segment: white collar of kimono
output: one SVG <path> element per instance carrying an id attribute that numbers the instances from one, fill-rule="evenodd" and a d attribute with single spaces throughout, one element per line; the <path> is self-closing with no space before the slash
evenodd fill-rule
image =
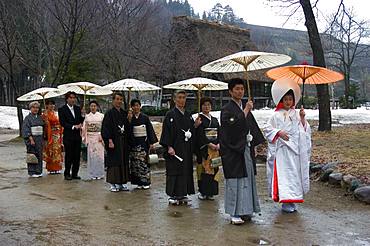
<path id="1" fill-rule="evenodd" d="M 277 80 L 273 83 L 273 84 L 271 88 L 271 92 L 273 100 L 276 105 L 278 105 L 281 100 L 286 93 L 290 90 L 293 90 L 294 95 L 295 105 L 294 105 L 295 107 L 300 100 L 301 96 L 301 91 L 299 85 L 293 80 L 289 78 L 282 78 Z"/>
<path id="2" fill-rule="evenodd" d="M 206 115 L 202 112 L 199 113 L 199 114 L 204 116 L 208 119 L 211 120 L 211 115 L 209 114 L 210 115 Z"/>

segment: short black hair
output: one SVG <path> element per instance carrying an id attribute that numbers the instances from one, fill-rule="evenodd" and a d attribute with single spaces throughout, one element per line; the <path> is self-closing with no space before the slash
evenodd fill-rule
<path id="1" fill-rule="evenodd" d="M 293 101 L 295 102 L 295 98 L 294 93 L 292 89 L 291 89 L 285 94 L 284 95 L 281 99 L 280 102 L 283 102 L 283 98 L 288 95 L 292 96 L 293 97 Z"/>
<path id="2" fill-rule="evenodd" d="M 68 91 L 65 95 L 65 100 L 67 100 L 71 95 L 75 95 L 73 96 L 77 97 L 77 94 L 73 91 Z"/>
<path id="3" fill-rule="evenodd" d="M 204 103 L 209 102 L 212 106 L 213 104 L 212 99 L 209 97 L 202 97 L 200 101 L 200 103 L 201 107 Z"/>
<path id="4" fill-rule="evenodd" d="M 45 101 L 45 105 L 55 105 L 55 101 L 52 99 L 48 99 Z"/>
<path id="5" fill-rule="evenodd" d="M 89 106 L 91 106 L 91 104 L 96 104 L 97 107 L 100 107 L 99 103 L 95 100 L 93 100 L 89 102 Z"/>
<path id="6" fill-rule="evenodd" d="M 112 95 L 112 97 L 113 101 L 116 97 L 117 96 L 119 96 L 123 98 L 123 94 L 119 92 L 114 92 Z"/>
<path id="7" fill-rule="evenodd" d="M 237 85 L 243 85 L 243 87 L 245 87 L 245 83 L 244 80 L 243 80 L 239 78 L 234 78 L 230 80 L 228 84 L 228 90 L 231 90 L 229 91 L 233 90 L 233 88 Z"/>
<path id="8" fill-rule="evenodd" d="M 141 107 L 141 103 L 140 100 L 135 98 L 136 99 L 132 99 L 130 103 L 131 107 L 135 105 L 137 102 Z"/>

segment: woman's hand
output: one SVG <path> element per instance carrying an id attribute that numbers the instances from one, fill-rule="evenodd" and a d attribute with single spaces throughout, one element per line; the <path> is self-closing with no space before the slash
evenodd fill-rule
<path id="1" fill-rule="evenodd" d="M 216 146 L 216 150 L 218 150 L 219 152 L 220 148 L 220 144 L 218 143 Z"/>
<path id="2" fill-rule="evenodd" d="M 35 144 L 35 142 L 32 136 L 30 136 L 29 141 L 30 139 L 30 143 L 33 147 Z"/>
<path id="3" fill-rule="evenodd" d="M 208 146 L 213 150 L 217 150 L 217 145 L 213 144 L 214 143 L 209 143 Z"/>
<path id="4" fill-rule="evenodd" d="M 169 155 L 174 156 L 176 154 L 174 149 L 172 147 L 168 147 L 168 153 Z"/>
<path id="5" fill-rule="evenodd" d="M 201 125 L 202 121 L 200 116 L 198 114 L 198 116 L 195 121 L 194 126 L 196 128 L 197 128 Z"/>
<path id="6" fill-rule="evenodd" d="M 301 120 L 302 123 L 304 127 L 305 124 L 305 112 L 303 107 L 302 105 L 299 113 Z"/>
<path id="7" fill-rule="evenodd" d="M 112 139 L 109 139 L 109 146 L 107 146 L 111 149 L 115 149 L 113 148 L 115 147 L 113 142 Z"/>
<path id="8" fill-rule="evenodd" d="M 283 130 L 280 130 L 282 131 L 278 131 L 280 132 L 278 133 L 280 138 L 281 138 L 286 141 L 289 141 L 289 137 L 287 132 Z"/>
<path id="9" fill-rule="evenodd" d="M 131 123 L 131 121 L 133 117 L 133 112 L 130 108 L 128 111 L 127 118 L 130 123 Z"/>

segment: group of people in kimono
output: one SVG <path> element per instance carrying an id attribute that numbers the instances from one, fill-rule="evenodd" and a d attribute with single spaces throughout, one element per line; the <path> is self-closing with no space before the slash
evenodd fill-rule
<path id="1" fill-rule="evenodd" d="M 45 109 L 40 116 L 40 104 L 36 101 L 29 104 L 30 114 L 25 117 L 22 128 L 22 133 L 27 149 L 27 155 L 33 155 L 37 161 L 30 160 L 27 164 L 29 177 L 42 177 L 43 161 L 45 161 L 47 171 L 51 174 L 61 174 L 63 159 L 62 153 L 64 150 L 64 176 L 65 180 L 77 180 L 82 178 L 78 175 L 80 164 L 81 143 L 87 145 L 87 171 L 90 179 L 102 179 L 105 175 L 107 182 L 111 184 L 110 191 L 128 190 L 127 185 L 128 179 L 139 188 L 150 189 L 150 167 L 147 163 L 147 156 L 157 139 L 152 125 L 148 117 L 140 112 L 141 104 L 138 99 L 132 99 L 131 104 L 132 111 L 127 112 L 122 109 L 123 95 L 119 93 L 113 94 L 113 107 L 104 114 L 98 112 L 99 105 L 97 101 L 89 101 L 89 113 L 85 115 L 81 112 L 81 108 L 76 105 L 76 95 L 73 91 L 65 94 L 66 104 L 59 109 L 57 114 L 55 110 L 55 104 L 53 100 L 46 100 Z"/>
<path id="2" fill-rule="evenodd" d="M 200 102 L 201 111 L 195 119 L 186 108 L 186 91 L 177 91 L 174 95 L 175 107 L 167 112 L 163 122 L 160 143 L 164 148 L 164 157 L 166 165 L 166 192 L 169 204 L 178 205 L 190 202 L 188 196 L 195 193 L 193 173 L 194 153 L 196 158 L 196 170 L 200 200 L 213 200 L 218 193 L 221 176 L 220 167 L 222 166 L 225 183 L 224 199 L 225 213 L 229 214 L 231 224 L 241 224 L 251 220 L 253 214 L 261 212 L 257 191 L 255 174 L 257 175 L 255 147 L 268 139 L 267 168 L 267 175 L 269 191 L 273 200 L 282 203 L 282 210 L 289 213 L 297 211 L 296 203 L 302 203 L 304 194 L 309 191 L 309 163 L 311 147 L 311 129 L 306 119 L 303 107 L 297 112 L 295 108 L 300 99 L 300 88 L 295 82 L 288 79 L 282 79 L 274 82 L 271 93 L 277 108 L 263 130 L 263 134 L 252 113 L 253 103 L 250 99 L 244 106 L 242 100 L 245 93 L 244 81 L 240 79 L 233 79 L 227 84 L 231 99 L 221 110 L 220 122 L 211 115 L 212 103 L 211 98 L 203 97 Z M 90 101 L 90 113 L 82 117 L 81 109 L 75 105 L 76 94 L 70 91 L 66 96 L 66 104 L 59 109 L 59 120 L 54 111 L 54 103 L 49 100 L 42 116 L 38 114 L 40 104 L 36 102 L 30 103 L 30 113 L 24 120 L 23 133 L 28 153 L 34 153 L 39 161 L 35 164 L 28 164 L 29 175 L 36 177 L 42 175 L 42 158 L 46 161 L 48 171 L 52 173 L 60 172 L 62 160 L 62 147 L 65 152 L 65 167 L 64 176 L 66 180 L 78 179 L 81 142 L 86 143 L 88 150 L 88 173 L 92 179 L 101 179 L 106 171 L 106 180 L 110 185 L 110 192 L 129 191 L 128 181 L 140 188 L 146 189 L 150 188 L 150 166 L 148 162 L 148 154 L 158 140 L 148 116 L 140 112 L 141 105 L 138 99 L 131 100 L 131 110 L 126 111 L 122 109 L 123 97 L 120 93 L 113 93 L 113 107 L 104 114 L 97 112 L 99 106 L 96 101 Z"/>
<path id="3" fill-rule="evenodd" d="M 252 113 L 253 105 L 251 99 L 243 106 L 242 101 L 245 91 L 244 81 L 240 79 L 233 79 L 227 84 L 231 99 L 221 110 L 220 125 L 217 119 L 210 114 L 212 103 L 210 98 L 202 98 L 200 102 L 201 112 L 195 120 L 189 112 L 185 110 L 186 96 L 186 91 L 177 91 L 174 97 L 175 107 L 166 114 L 163 125 L 160 143 L 165 149 L 164 157 L 166 161 L 166 192 L 169 197 L 169 203 L 176 205 L 189 202 L 188 196 L 195 193 L 193 178 L 193 152 L 196 156 L 198 187 L 199 191 L 198 198 L 212 200 L 218 193 L 218 182 L 220 178 L 219 166 L 222 165 L 225 182 L 224 197 L 225 213 L 230 215 L 230 223 L 239 225 L 251 220 L 253 214 L 261 212 L 257 191 L 255 174 L 257 175 L 255 147 L 264 142 L 265 138 Z M 303 107 L 297 114 L 295 107 L 300 99 L 300 88 L 295 82 L 288 79 L 275 81 L 272 90 L 272 95 L 277 108 L 271 118 L 263 129 L 269 145 L 268 149 L 267 172 L 270 194 L 274 201 L 282 203 L 282 210 L 289 213 L 297 211 L 296 203 L 302 203 L 304 194 L 309 190 L 309 179 L 308 172 L 311 144 L 311 137 L 310 127 L 305 118 L 305 113 Z"/>

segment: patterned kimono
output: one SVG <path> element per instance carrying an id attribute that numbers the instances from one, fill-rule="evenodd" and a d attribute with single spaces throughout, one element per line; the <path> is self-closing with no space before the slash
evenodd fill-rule
<path id="1" fill-rule="evenodd" d="M 132 130 L 133 136 L 133 143 L 131 144 L 130 159 L 131 183 L 140 186 L 146 186 L 151 184 L 150 173 L 150 164 L 147 163 L 147 159 L 149 152 L 149 146 L 157 142 L 158 142 L 155 132 L 151 123 L 149 117 L 142 113 L 137 116 L 134 115 L 131 121 Z"/>
<path id="2" fill-rule="evenodd" d="M 63 160 L 62 151 L 62 137 L 63 129 L 60 124 L 59 119 L 57 115 L 54 111 L 45 111 L 42 116 L 45 123 L 45 129 L 47 141 L 45 141 L 44 152 L 43 158 L 46 163 L 46 169 L 50 172 L 54 172 L 62 170 L 62 164 Z"/>
<path id="3" fill-rule="evenodd" d="M 43 160 L 42 156 L 43 144 L 43 130 L 44 122 L 41 116 L 30 113 L 30 114 L 26 116 L 23 122 L 22 129 L 22 136 L 24 139 L 27 151 L 27 153 L 31 153 L 35 155 L 39 161 L 37 164 L 33 164 L 27 163 L 28 171 L 28 175 L 38 175 L 42 174 L 42 168 Z M 31 135 L 34 139 L 35 145 L 31 145 L 30 139 L 29 138 Z"/>
<path id="4" fill-rule="evenodd" d="M 104 116 L 105 115 L 101 113 L 97 112 L 94 114 L 92 113 L 86 114 L 82 129 L 82 139 L 83 143 L 87 145 L 87 167 L 88 173 L 90 178 L 100 178 L 104 177 L 104 146 L 101 135 L 101 127 Z"/>
<path id="5" fill-rule="evenodd" d="M 199 191 L 202 195 L 209 196 L 218 195 L 218 182 L 220 177 L 219 169 L 218 167 L 212 168 L 210 164 L 212 158 L 215 158 L 219 156 L 219 151 L 211 149 L 208 145 L 209 143 L 218 144 L 218 129 L 220 125 L 216 117 L 211 116 L 209 117 L 201 113 L 199 114 L 203 123 L 195 130 L 195 135 L 197 163 L 197 171 L 198 185 Z"/>

